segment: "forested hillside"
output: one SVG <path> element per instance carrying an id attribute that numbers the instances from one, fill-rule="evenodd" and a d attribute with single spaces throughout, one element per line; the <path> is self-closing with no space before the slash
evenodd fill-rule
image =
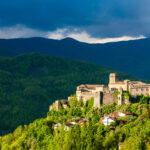
<path id="1" fill-rule="evenodd" d="M 47 113 L 47 118 L 39 119 L 28 125 L 20 126 L 12 133 L 14 134 L 9 134 L 0 138 L 0 150 L 14 150 L 18 149 L 23 150 L 31 149 L 36 150 L 95 150 L 118 150 L 119 146 L 121 146 L 121 150 L 150 150 L 150 106 L 148 103 L 150 97 L 141 97 L 139 103 L 133 104 L 123 105 L 121 106 L 114 103 L 114 104 L 104 106 L 98 109 L 93 109 L 93 99 L 90 99 L 84 104 L 79 101 L 79 103 L 75 97 L 69 101 L 72 108 L 62 108 L 58 111 L 52 110 Z M 105 114 L 109 114 L 115 111 L 128 111 L 133 115 L 130 117 L 126 116 L 117 118 L 116 122 L 112 122 L 110 125 L 106 126 L 100 121 Z M 75 121 L 75 119 L 77 123 L 73 126 L 68 126 L 68 122 Z M 83 122 L 77 121 L 81 119 L 86 118 L 87 122 Z M 56 125 L 61 124 L 60 126 L 56 128 Z"/>
<path id="2" fill-rule="evenodd" d="M 75 94 L 76 87 L 77 85 L 86 83 L 93 84 L 108 84 L 108 76 L 110 72 L 114 72 L 113 70 L 97 65 L 81 61 L 71 60 L 65 58 L 55 57 L 48 56 L 35 53 L 31 53 L 10 58 L 4 57 L 0 57 L 0 135 L 4 134 L 11 131 L 21 124 L 26 124 L 36 119 L 37 118 L 44 117 L 49 108 L 49 105 L 57 99 L 66 98 L 71 94 Z M 131 76 L 120 72 L 122 79 L 136 79 Z"/>
<path id="3" fill-rule="evenodd" d="M 41 38 L 28 38 L 26 39 L 11 39 L 3 40 L 5 39 L 0 39 L 0 56 L 13 56 L 19 54 L 27 53 L 32 52 L 38 52 L 42 54 L 46 54 L 54 56 L 64 56 L 70 58 L 78 59 L 87 61 L 91 62 L 110 67 L 111 68 L 131 74 L 137 77 L 143 78 L 149 80 L 150 78 L 149 74 L 150 74 L 149 64 L 150 52 L 150 38 L 138 40 L 128 41 L 124 42 L 120 42 L 101 44 L 93 44 L 83 43 L 70 38 L 68 38 L 60 40 L 56 40 Z"/>

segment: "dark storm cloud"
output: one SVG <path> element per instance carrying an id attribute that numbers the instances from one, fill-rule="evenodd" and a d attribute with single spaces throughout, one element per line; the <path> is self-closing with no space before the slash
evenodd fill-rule
<path id="1" fill-rule="evenodd" d="M 150 4 L 150 0 L 0 0 L 0 26 L 3 27 L 7 26 L 12 26 L 17 24 L 21 24 L 31 28 L 40 30 L 51 31 L 60 28 L 72 27 L 82 29 L 80 30 L 85 30 L 93 36 L 109 37 L 127 35 L 135 36 L 140 34 L 149 35 L 150 31 L 150 10 L 149 8 Z"/>
<path id="2" fill-rule="evenodd" d="M 0 3 L 0 14 L 1 26 L 19 24 L 23 24 L 27 25 L 44 29 L 50 29 L 63 26 L 70 25 L 72 26 L 85 25 L 91 24 L 90 18 L 92 14 L 92 12 L 96 10 L 97 5 L 96 7 L 97 1 L 90 3 L 90 0 L 16 0 L 10 1 L 6 0 L 1 2 Z"/>

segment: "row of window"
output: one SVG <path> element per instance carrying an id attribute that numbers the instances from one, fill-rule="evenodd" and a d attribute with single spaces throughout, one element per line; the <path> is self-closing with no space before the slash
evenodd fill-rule
<path id="1" fill-rule="evenodd" d="M 136 88 L 138 89 L 131 89 L 132 92 L 132 90 L 141 91 L 149 91 L 149 89 L 147 88 L 140 88 L 142 89 Z"/>

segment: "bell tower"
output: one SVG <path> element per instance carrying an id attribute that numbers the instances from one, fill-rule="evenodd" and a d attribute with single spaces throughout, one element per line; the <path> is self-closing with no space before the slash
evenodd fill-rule
<path id="1" fill-rule="evenodd" d="M 118 75 L 114 74 L 116 73 L 111 73 L 109 76 L 109 84 L 115 84 L 117 80 L 118 82 L 119 79 Z"/>

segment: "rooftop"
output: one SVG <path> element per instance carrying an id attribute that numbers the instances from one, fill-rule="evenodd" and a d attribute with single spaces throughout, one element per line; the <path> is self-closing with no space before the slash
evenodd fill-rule
<path id="1" fill-rule="evenodd" d="M 123 81 L 117 81 L 114 83 L 109 83 L 112 84 L 125 84 L 125 82 Z"/>
<path id="2" fill-rule="evenodd" d="M 132 115 L 132 113 L 131 112 L 123 111 L 115 111 L 110 114 L 105 114 L 104 117 L 106 117 L 117 118 L 119 115 L 119 113 L 122 113 L 126 115 Z"/>
<path id="3" fill-rule="evenodd" d="M 100 85 L 92 84 L 81 84 L 83 85 L 79 85 L 78 88 L 83 88 L 92 89 L 96 89 L 96 87 L 104 87 L 104 85 Z"/>

